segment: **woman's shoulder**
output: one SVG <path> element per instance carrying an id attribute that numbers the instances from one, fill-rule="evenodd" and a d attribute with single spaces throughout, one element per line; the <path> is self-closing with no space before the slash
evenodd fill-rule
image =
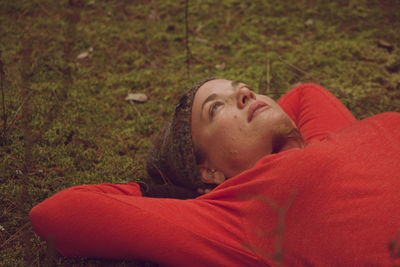
<path id="1" fill-rule="evenodd" d="M 380 136 L 381 137 L 386 136 L 396 135 L 400 135 L 400 113 L 396 112 L 385 112 L 383 113 L 377 114 L 355 122 L 339 131 L 333 134 L 336 138 L 344 136 L 355 139 L 366 138 L 368 139 Z"/>

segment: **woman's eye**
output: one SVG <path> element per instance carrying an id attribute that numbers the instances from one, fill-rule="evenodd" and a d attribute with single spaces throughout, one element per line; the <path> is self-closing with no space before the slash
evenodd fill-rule
<path id="1" fill-rule="evenodd" d="M 213 117 L 215 113 L 220 106 L 222 106 L 222 104 L 217 102 L 215 103 L 213 103 L 210 108 L 210 111 L 209 112 L 211 117 Z"/>

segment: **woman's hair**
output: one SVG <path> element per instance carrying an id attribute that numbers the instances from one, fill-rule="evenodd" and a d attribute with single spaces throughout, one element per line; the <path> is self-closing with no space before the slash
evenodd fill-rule
<path id="1" fill-rule="evenodd" d="M 193 190 L 207 187 L 202 181 L 197 165 L 205 160 L 203 151 L 200 147 L 196 147 L 193 142 L 191 130 L 191 113 L 195 95 L 198 89 L 205 83 L 216 78 L 208 78 L 199 82 L 185 93 L 181 98 L 175 109 L 174 115 L 171 121 L 164 126 L 155 139 L 154 144 L 148 155 L 146 166 L 147 171 L 155 183 L 162 184 L 171 184 L 188 189 Z"/>

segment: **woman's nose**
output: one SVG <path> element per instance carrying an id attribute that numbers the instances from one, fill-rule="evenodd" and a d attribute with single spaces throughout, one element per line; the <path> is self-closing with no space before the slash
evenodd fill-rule
<path id="1" fill-rule="evenodd" d="M 256 98 L 254 93 L 250 89 L 246 87 L 241 87 L 238 92 L 238 96 L 237 103 L 239 108 L 244 108 L 248 103 L 251 99 L 255 99 Z"/>

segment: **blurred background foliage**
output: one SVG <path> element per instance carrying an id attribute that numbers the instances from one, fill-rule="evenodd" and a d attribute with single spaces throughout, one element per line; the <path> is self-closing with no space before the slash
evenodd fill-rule
<path id="1" fill-rule="evenodd" d="M 122 183 L 132 181 L 146 181 L 144 162 L 153 137 L 171 115 L 178 97 L 197 81 L 210 76 L 215 76 L 244 81 L 254 87 L 256 91 L 278 98 L 294 86 L 306 82 L 320 83 L 332 92 L 360 119 L 385 111 L 400 111 L 400 2 L 396 0 L 296 0 L 284 1 L 222 0 L 159 1 L 153 0 L 71 0 L 67 1 L 35 0 L 0 0 L 1 141 L 0 160 L 0 266 L 152 266 L 149 262 L 87 259 L 83 258 L 67 259 L 58 255 L 34 234 L 29 223 L 29 210 L 36 204 L 64 188 L 80 184 L 105 183 Z M 145 103 L 131 103 L 124 100 L 128 93 L 145 93 L 150 99 Z"/>

